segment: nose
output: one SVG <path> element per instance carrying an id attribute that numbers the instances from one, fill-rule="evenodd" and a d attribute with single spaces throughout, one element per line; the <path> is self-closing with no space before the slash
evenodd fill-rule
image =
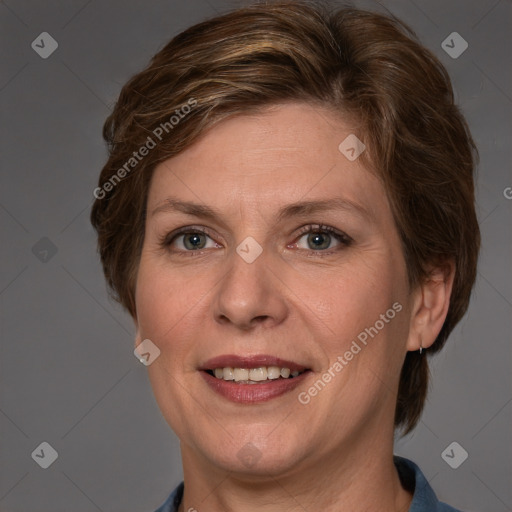
<path id="1" fill-rule="evenodd" d="M 284 321 L 288 314 L 288 305 L 283 293 L 284 285 L 278 278 L 277 269 L 272 267 L 271 261 L 264 254 L 260 255 L 256 261 L 248 263 L 235 252 L 230 256 L 229 267 L 216 290 L 213 304 L 215 320 L 220 324 L 229 325 L 245 331 L 260 327 L 266 328 L 278 325 Z"/>

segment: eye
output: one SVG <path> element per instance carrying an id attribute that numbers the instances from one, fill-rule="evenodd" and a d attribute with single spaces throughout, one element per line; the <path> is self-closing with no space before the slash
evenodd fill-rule
<path id="1" fill-rule="evenodd" d="M 170 250 L 188 252 L 220 247 L 208 234 L 201 230 L 197 229 L 190 229 L 189 229 L 169 234 L 161 243 Z"/>
<path id="2" fill-rule="evenodd" d="M 307 247 L 314 250 L 321 250 L 330 248 L 331 243 L 332 239 L 331 235 L 327 233 L 310 233 L 301 238 L 306 238 Z"/>
<path id="3" fill-rule="evenodd" d="M 327 251 L 330 249 L 338 249 L 351 244 L 352 240 L 349 236 L 330 227 L 329 226 L 307 226 L 303 229 L 302 234 L 297 240 L 294 245 L 299 249 L 318 251 Z"/>

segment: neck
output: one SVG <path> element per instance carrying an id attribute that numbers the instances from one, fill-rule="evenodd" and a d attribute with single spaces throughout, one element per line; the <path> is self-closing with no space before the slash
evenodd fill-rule
<path id="1" fill-rule="evenodd" d="M 366 446 L 364 450 L 341 450 L 323 457 L 320 465 L 317 460 L 304 460 L 294 468 L 283 473 L 273 473 L 270 468 L 260 474 L 242 475 L 226 471 L 199 460 L 192 450 L 183 447 L 183 462 L 185 489 L 180 512 L 190 511 L 233 512 L 241 510 L 245 512 L 302 512 L 306 510 L 321 510 L 325 512 L 352 512 L 356 510 L 375 511 L 408 511 L 413 496 L 402 487 L 393 461 L 392 444 L 386 451 L 377 445 Z"/>

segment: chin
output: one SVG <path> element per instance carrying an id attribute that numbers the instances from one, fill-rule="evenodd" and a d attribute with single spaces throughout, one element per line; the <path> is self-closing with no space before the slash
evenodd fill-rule
<path id="1" fill-rule="evenodd" d="M 210 464 L 222 470 L 235 473 L 241 476 L 253 477 L 259 475 L 263 477 L 278 476 L 288 473 L 297 467 L 297 463 L 304 455 L 304 440 L 294 436 L 287 432 L 282 433 L 280 438 L 274 437 L 270 440 L 269 435 L 275 427 L 266 425 L 264 429 L 260 427 L 252 425 L 232 436 L 224 431 L 219 432 L 219 437 L 211 437 L 207 439 L 203 436 L 194 441 L 189 440 Z M 233 429 L 225 428 L 228 432 Z"/>

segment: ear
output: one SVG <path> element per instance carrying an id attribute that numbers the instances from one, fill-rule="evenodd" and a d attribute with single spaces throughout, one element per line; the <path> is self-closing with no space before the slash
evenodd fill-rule
<path id="1" fill-rule="evenodd" d="M 137 317 L 135 315 L 133 318 L 134 321 L 135 331 L 134 347 L 137 347 L 142 341 L 141 332 L 140 334 L 140 329 Z"/>
<path id="2" fill-rule="evenodd" d="M 420 284 L 414 292 L 413 309 L 411 313 L 411 321 L 407 346 L 407 351 L 417 351 L 422 347 L 423 349 L 428 348 L 434 343 L 443 325 L 448 312 L 455 273 L 455 265 L 453 261 L 448 261 L 442 265 L 431 270 L 428 277 Z"/>

